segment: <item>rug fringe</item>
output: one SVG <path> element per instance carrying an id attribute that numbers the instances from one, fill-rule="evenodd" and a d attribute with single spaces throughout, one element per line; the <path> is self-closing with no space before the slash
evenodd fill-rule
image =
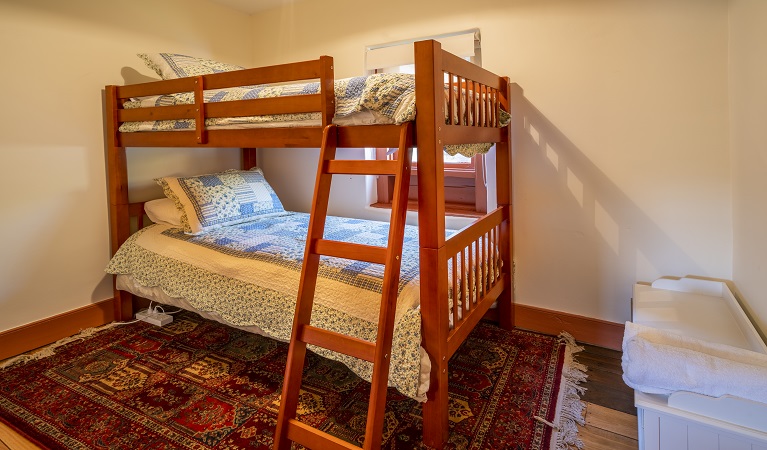
<path id="1" fill-rule="evenodd" d="M 560 341 L 566 345 L 565 358 L 562 371 L 561 400 L 561 408 L 555 420 L 556 425 L 552 438 L 556 450 L 583 449 L 584 445 L 577 435 L 578 431 L 578 425 L 585 426 L 585 420 L 583 416 L 585 405 L 581 400 L 581 395 L 585 392 L 585 387 L 579 385 L 587 379 L 587 367 L 583 364 L 578 362 L 574 359 L 573 355 L 585 349 L 578 345 L 574 337 L 563 330 L 558 337 Z"/>
<path id="2" fill-rule="evenodd" d="M 49 357 L 54 355 L 56 349 L 67 344 L 88 338 L 103 330 L 119 325 L 126 324 L 130 322 L 111 322 L 111 323 L 96 327 L 92 327 L 80 330 L 77 334 L 63 338 L 53 343 L 39 349 L 31 353 L 26 353 L 7 359 L 0 364 L 0 370 L 21 364 L 25 364 L 31 361 L 37 360 Z"/>

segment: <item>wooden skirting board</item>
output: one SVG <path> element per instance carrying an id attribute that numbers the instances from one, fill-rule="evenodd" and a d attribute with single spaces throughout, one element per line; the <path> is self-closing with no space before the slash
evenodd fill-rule
<path id="1" fill-rule="evenodd" d="M 621 323 L 616 323 L 598 319 L 582 316 L 515 303 L 514 308 L 515 327 L 551 335 L 558 335 L 564 331 L 572 335 L 577 341 L 614 350 L 621 350 L 625 325 Z M 496 320 L 497 314 L 497 309 L 490 309 L 484 317 L 490 320 Z"/>
<path id="2" fill-rule="evenodd" d="M 14 328 L 0 333 L 0 360 L 14 356 L 47 345 L 65 337 L 73 335 L 84 329 L 105 324 L 114 321 L 113 301 L 111 298 L 48 318 Z"/>
<path id="3" fill-rule="evenodd" d="M 520 304 L 515 304 L 515 323 L 516 327 L 552 335 L 559 335 L 563 330 L 574 336 L 577 341 L 615 350 L 621 350 L 625 324 L 618 323 L 582 316 Z"/>
<path id="4" fill-rule="evenodd" d="M 112 298 L 9 330 L 0 333 L 0 360 L 8 358 L 46 345 L 77 333 L 83 329 L 103 325 L 114 320 Z M 620 350 L 625 325 L 607 321 L 519 304 L 515 304 L 515 319 L 517 327 L 556 336 L 563 331 L 567 331 L 579 341 L 611 349 Z M 486 317 L 493 319 L 495 310 L 491 308 Z"/>

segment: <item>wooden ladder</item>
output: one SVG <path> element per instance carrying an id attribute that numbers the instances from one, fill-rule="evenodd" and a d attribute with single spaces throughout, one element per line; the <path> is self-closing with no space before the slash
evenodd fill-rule
<path id="1" fill-rule="evenodd" d="M 355 449 L 359 447 L 298 421 L 296 415 L 307 343 L 372 362 L 373 370 L 363 449 L 380 449 L 385 410 L 391 349 L 409 190 L 411 157 L 410 138 L 410 122 L 401 125 L 397 160 L 336 160 L 337 130 L 336 125 L 329 125 L 324 130 L 304 258 L 282 392 L 274 445 L 274 450 L 288 450 L 291 440 L 311 449 Z M 376 343 L 311 326 L 310 321 L 321 255 L 385 264 Z M 383 247 L 325 240 L 324 233 L 332 174 L 375 175 L 394 175 L 395 181 L 387 248 Z"/>

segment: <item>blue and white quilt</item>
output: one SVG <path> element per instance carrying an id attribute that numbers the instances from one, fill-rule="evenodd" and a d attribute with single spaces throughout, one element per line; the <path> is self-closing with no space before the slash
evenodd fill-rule
<path id="1" fill-rule="evenodd" d="M 106 271 L 112 274 L 128 275 L 140 286 L 159 289 L 171 298 L 183 298 L 196 310 L 214 313 L 228 323 L 237 326 L 255 326 L 274 338 L 287 341 L 290 337 L 308 226 L 309 214 L 288 212 L 258 219 L 247 223 L 229 226 L 194 236 L 167 225 L 152 225 L 131 236 L 110 261 Z M 311 324 L 322 328 L 372 341 L 376 338 L 383 272 L 382 265 L 322 256 Z M 423 401 L 428 384 L 423 382 L 422 373 L 428 374 L 429 368 L 421 348 L 421 324 L 419 308 L 419 275 L 417 227 L 406 226 L 389 383 L 405 395 Z M 328 216 L 325 238 L 348 242 L 386 246 L 389 223 L 332 217 Z M 371 380 L 372 363 L 318 348 L 311 348 L 317 353 L 342 362 L 363 378 Z"/>
<path id="2" fill-rule="evenodd" d="M 398 124 L 415 120 L 415 79 L 413 74 L 389 73 L 341 79 L 334 82 L 336 105 L 333 123 L 346 126 L 381 124 Z M 204 91 L 203 96 L 206 103 L 311 94 L 319 94 L 319 82 L 297 84 L 248 86 Z M 293 113 L 282 114 L 224 118 L 208 118 L 205 122 L 207 129 L 226 129 L 262 127 L 319 126 L 321 122 L 320 113 Z M 119 132 L 164 131 L 192 130 L 196 127 L 193 119 L 126 122 L 119 127 Z M 194 94 L 190 92 L 149 97 L 128 101 L 123 104 L 125 109 L 186 104 L 194 104 Z M 450 155 L 461 154 L 468 157 L 487 152 L 493 144 L 487 143 L 448 145 L 445 149 Z M 506 126 L 510 121 L 510 115 L 499 107 L 498 112 L 501 126 Z M 461 102 L 466 102 L 466 94 L 464 90 Z M 447 105 L 447 93 L 444 99 Z"/>
<path id="3" fill-rule="evenodd" d="M 398 124 L 414 120 L 415 116 L 415 84 L 412 74 L 379 74 L 335 80 L 334 85 L 336 99 L 335 122 L 342 124 Z M 318 82 L 281 85 L 265 85 L 237 87 L 204 91 L 204 102 L 208 103 L 312 94 L 318 94 L 321 90 Z M 232 128 L 240 125 L 311 126 L 320 124 L 320 113 L 293 113 L 287 114 L 254 116 L 227 118 L 206 118 L 206 126 L 212 129 L 221 128 Z M 121 132 L 187 130 L 196 128 L 194 119 L 183 119 L 140 122 L 129 122 L 122 124 L 120 128 Z M 194 92 L 185 92 L 176 94 L 148 97 L 125 102 L 124 109 L 130 109 L 155 106 L 167 106 L 194 103 Z M 362 122 L 355 122 L 354 115 L 363 112 L 369 113 Z"/>

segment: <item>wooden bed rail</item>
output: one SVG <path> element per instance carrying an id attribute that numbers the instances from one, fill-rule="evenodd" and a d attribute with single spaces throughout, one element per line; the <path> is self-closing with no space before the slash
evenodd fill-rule
<path id="1" fill-rule="evenodd" d="M 118 87 L 118 98 L 123 99 L 194 91 L 194 81 L 198 78 L 202 78 L 206 89 L 220 89 L 236 87 L 317 79 L 321 78 L 324 70 L 332 69 L 333 62 L 332 57 L 322 55 L 319 59 L 285 64 L 204 75 L 197 77 L 190 77 L 129 85 Z"/>
<path id="2" fill-rule="evenodd" d="M 441 71 L 445 80 L 447 98 L 445 102 L 446 127 L 442 130 L 445 144 L 453 144 L 483 142 L 507 142 L 509 137 L 507 127 L 500 127 L 499 108 L 509 112 L 510 105 L 508 91 L 509 83 L 507 78 L 499 76 L 441 49 Z M 472 127 L 471 136 L 467 135 L 464 127 Z M 486 130 L 476 130 L 482 127 Z"/>
<path id="3" fill-rule="evenodd" d="M 445 89 L 444 104 L 440 106 L 439 117 L 445 117 L 445 122 L 437 125 L 440 136 L 438 145 L 486 143 L 509 143 L 509 127 L 501 127 L 498 109 L 510 112 L 509 91 L 509 80 L 441 49 L 441 67 L 435 71 L 435 77 L 442 77 L 442 82 L 437 81 L 435 85 Z M 339 127 L 339 147 L 394 147 L 397 143 L 399 127 L 392 125 L 377 125 L 372 127 Z M 434 41 L 416 42 L 416 46 L 425 47 L 440 44 Z M 419 146 L 417 133 L 413 145 Z"/>
<path id="4" fill-rule="evenodd" d="M 335 109 L 333 57 L 323 56 L 315 60 L 242 70 L 123 86 L 107 86 L 107 95 L 111 97 L 113 110 L 107 111 L 114 123 L 117 146 L 177 146 L 196 145 L 241 147 L 251 137 L 258 140 L 263 134 L 277 146 L 291 141 L 284 128 L 278 132 L 261 129 L 252 130 L 218 130 L 210 140 L 211 130 L 206 130 L 206 119 L 305 113 L 320 113 L 321 125 L 298 129 L 295 146 L 310 144 L 318 145 L 322 127 L 331 124 Z M 277 98 L 262 98 L 205 103 L 203 93 L 208 90 L 294 82 L 318 80 L 320 85 L 319 94 L 303 94 Z M 133 122 L 184 119 L 195 120 L 195 130 L 119 133 L 121 123 Z M 194 103 L 186 104 L 132 108 L 123 108 L 124 101 L 131 99 L 180 93 L 194 93 Z M 320 130 L 315 133 L 306 133 L 307 129 Z"/>
<path id="5" fill-rule="evenodd" d="M 453 325 L 448 335 L 448 356 L 453 354 L 505 288 L 503 272 L 509 269 L 501 257 L 501 226 L 507 216 L 504 206 L 493 211 L 449 238 L 446 242 L 445 249 L 449 277 L 449 289 L 452 293 L 451 318 Z"/>

